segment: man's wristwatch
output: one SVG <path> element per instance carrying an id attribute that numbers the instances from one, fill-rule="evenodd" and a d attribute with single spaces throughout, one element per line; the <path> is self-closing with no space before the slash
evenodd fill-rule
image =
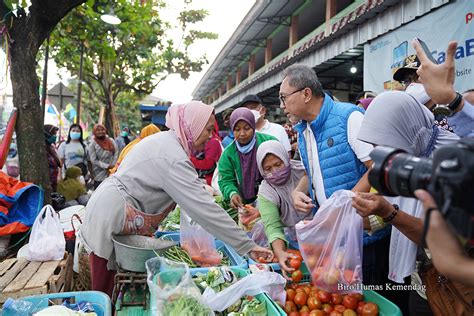
<path id="1" fill-rule="evenodd" d="M 435 115 L 448 116 L 448 117 L 453 115 L 461 103 L 462 101 L 462 95 L 456 91 L 456 95 L 455 99 L 448 104 L 438 104 L 434 106 L 433 112 Z"/>

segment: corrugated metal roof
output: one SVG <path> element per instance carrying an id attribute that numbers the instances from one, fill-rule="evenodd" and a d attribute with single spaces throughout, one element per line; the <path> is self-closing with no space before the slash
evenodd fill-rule
<path id="1" fill-rule="evenodd" d="M 207 93 L 221 83 L 231 70 L 235 69 L 252 52 L 254 48 L 265 44 L 266 38 L 286 19 L 299 7 L 306 1 L 303 0 L 257 0 L 255 4 L 244 18 L 202 79 L 192 93 L 194 97 L 200 99 Z"/>
<path id="2" fill-rule="evenodd" d="M 453 1 L 447 0 L 409 0 L 405 1 L 393 0 L 386 1 L 378 0 L 379 5 L 353 22 L 344 32 L 338 32 L 333 36 L 326 38 L 315 46 L 314 51 L 305 55 L 304 54 L 288 59 L 287 63 L 283 64 L 269 72 L 265 72 L 265 69 L 260 69 L 252 76 L 243 81 L 240 85 L 230 90 L 223 96 L 212 104 L 218 113 L 240 102 L 243 96 L 249 94 L 257 94 L 279 84 L 281 81 L 280 73 L 282 69 L 290 64 L 297 62 L 307 64 L 314 67 L 339 55 L 359 45 L 369 41 L 415 19 L 440 6 Z M 198 85 L 195 91 L 206 91 L 204 86 Z"/>

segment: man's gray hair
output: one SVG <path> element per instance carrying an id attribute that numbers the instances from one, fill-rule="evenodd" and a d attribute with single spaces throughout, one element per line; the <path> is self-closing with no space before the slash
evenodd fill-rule
<path id="1" fill-rule="evenodd" d="M 307 87 L 311 89 L 313 96 L 324 96 L 323 88 L 315 72 L 311 67 L 301 64 L 294 64 L 284 69 L 282 76 L 284 78 L 288 78 L 289 85 L 297 89 L 302 89 Z"/>

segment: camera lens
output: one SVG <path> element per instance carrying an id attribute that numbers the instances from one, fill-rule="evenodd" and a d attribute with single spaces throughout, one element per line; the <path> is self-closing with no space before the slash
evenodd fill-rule
<path id="1" fill-rule="evenodd" d="M 373 167 L 369 174 L 369 182 L 379 193 L 388 196 L 397 196 L 414 197 L 414 191 L 418 189 L 426 189 L 431 179 L 432 160 L 419 158 L 404 152 L 400 150 L 382 146 L 379 146 L 372 151 L 371 157 L 374 163 Z"/>

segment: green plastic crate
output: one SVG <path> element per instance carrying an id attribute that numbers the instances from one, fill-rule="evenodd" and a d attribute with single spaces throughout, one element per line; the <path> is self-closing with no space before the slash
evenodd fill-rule
<path id="1" fill-rule="evenodd" d="M 368 290 L 364 290 L 363 293 L 364 297 L 364 301 L 371 302 L 377 304 L 379 308 L 379 316 L 402 316 L 401 309 L 393 303 L 374 291 Z M 300 268 L 301 272 L 302 270 L 303 277 L 300 283 L 311 283 L 311 275 L 307 267 L 303 264 Z M 272 301 L 279 314 L 274 315 L 287 315 L 283 309 L 275 302 Z"/>

